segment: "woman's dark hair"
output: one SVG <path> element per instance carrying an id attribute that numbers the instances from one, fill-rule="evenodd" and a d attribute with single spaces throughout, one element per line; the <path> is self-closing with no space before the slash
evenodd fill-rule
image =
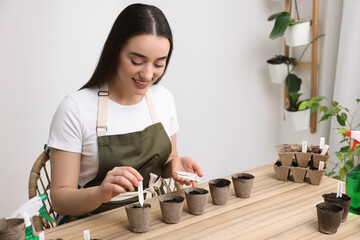
<path id="1" fill-rule="evenodd" d="M 119 54 L 125 44 L 126 44 L 127 40 L 136 35 L 141 34 L 149 34 L 166 37 L 170 43 L 170 47 L 166 62 L 164 73 L 165 73 L 167 67 L 170 59 L 173 47 L 173 41 L 171 29 L 165 16 L 161 10 L 155 6 L 142 4 L 132 4 L 127 7 L 120 13 L 115 22 L 104 45 L 98 64 L 91 78 L 81 89 L 86 88 L 96 87 L 108 81 L 115 74 L 119 60 Z M 161 80 L 162 76 L 160 76 L 154 84 L 156 84 Z"/>

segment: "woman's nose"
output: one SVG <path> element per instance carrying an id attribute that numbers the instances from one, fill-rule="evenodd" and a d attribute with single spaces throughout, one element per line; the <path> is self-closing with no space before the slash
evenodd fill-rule
<path id="1" fill-rule="evenodd" d="M 152 80 L 154 76 L 154 72 L 152 66 L 149 65 L 151 64 L 147 64 L 147 66 L 146 64 L 140 73 L 140 78 L 145 81 L 150 81 Z"/>

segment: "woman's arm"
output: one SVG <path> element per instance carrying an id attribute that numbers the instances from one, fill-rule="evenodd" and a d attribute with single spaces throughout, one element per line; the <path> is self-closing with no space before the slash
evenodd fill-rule
<path id="1" fill-rule="evenodd" d="M 51 148 L 50 158 L 51 164 L 51 184 L 50 188 L 53 207 L 55 212 L 64 215 L 71 215 L 75 216 L 88 213 L 94 210 L 102 204 L 102 203 L 110 201 L 112 197 L 125 192 L 127 188 L 131 191 L 134 191 L 134 186 L 138 186 L 140 181 L 142 180 L 142 176 L 134 169 L 130 167 L 116 167 L 108 172 L 103 182 L 100 186 L 78 189 L 78 183 L 80 171 L 80 165 L 81 153 L 74 153 Z"/>
<path id="2" fill-rule="evenodd" d="M 189 179 L 185 179 L 180 177 L 175 173 L 178 171 L 182 171 L 194 173 L 197 173 L 198 176 L 202 177 L 202 171 L 199 165 L 193 158 L 189 157 L 180 157 L 178 156 L 177 145 L 177 141 L 176 134 L 175 134 L 171 136 L 172 151 L 168 159 L 166 164 L 162 175 L 164 178 L 168 178 L 172 177 L 173 179 L 177 181 L 181 184 L 185 184 L 188 185 L 192 184 L 193 188 L 197 186 L 197 182 L 193 181 L 192 183 Z"/>

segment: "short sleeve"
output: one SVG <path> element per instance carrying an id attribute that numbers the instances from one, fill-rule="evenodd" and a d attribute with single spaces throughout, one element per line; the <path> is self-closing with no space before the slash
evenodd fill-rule
<path id="1" fill-rule="evenodd" d="M 67 96 L 61 103 L 58 108 L 53 117 L 50 129 L 48 144 L 49 147 L 71 152 L 81 153 L 82 149 L 82 125 L 80 113 L 80 108 L 78 102 L 70 96 Z"/>

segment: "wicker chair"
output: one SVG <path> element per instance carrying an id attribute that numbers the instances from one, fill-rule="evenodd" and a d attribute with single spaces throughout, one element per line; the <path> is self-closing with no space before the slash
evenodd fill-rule
<path id="1" fill-rule="evenodd" d="M 45 149 L 39 156 L 35 162 L 32 168 L 30 173 L 28 190 L 29 194 L 29 199 L 41 194 L 45 193 L 48 197 L 45 203 L 45 208 L 48 214 L 54 219 L 56 219 L 56 214 L 53 209 L 49 196 L 50 186 L 51 181 L 48 172 L 46 164 L 50 158 L 49 153 L 49 149 L 45 148 Z M 39 216 L 33 216 L 33 225 L 36 231 L 39 232 L 44 230 L 55 226 L 55 224 Z M 161 178 L 162 181 L 167 193 L 177 191 L 183 188 L 182 185 L 175 181 L 174 182 L 172 178 L 168 179 Z M 39 189 L 38 181 L 40 182 L 42 190 Z M 156 190 L 159 196 L 161 193 L 159 189 Z"/>
<path id="2" fill-rule="evenodd" d="M 48 197 L 45 201 L 45 208 L 48 214 L 54 219 L 56 219 L 56 215 L 53 209 L 51 202 L 49 198 L 50 183 L 50 179 L 47 168 L 46 164 L 49 159 L 49 152 L 46 148 L 39 156 L 35 162 L 32 168 L 30 173 L 28 189 L 29 199 L 41 194 L 45 193 Z M 42 231 L 45 229 L 50 228 L 55 226 L 55 224 L 39 216 L 33 216 L 33 226 L 37 232 Z M 37 183 L 40 182 L 40 185 Z"/>

